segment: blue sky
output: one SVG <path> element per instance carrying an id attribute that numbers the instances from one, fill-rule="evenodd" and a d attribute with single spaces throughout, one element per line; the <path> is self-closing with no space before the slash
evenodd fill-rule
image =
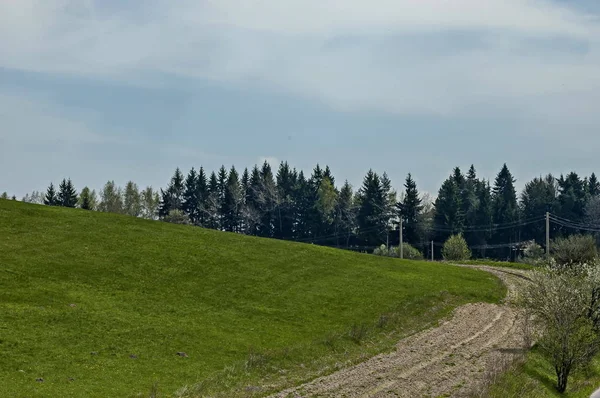
<path id="1" fill-rule="evenodd" d="M 175 2 L 160 0 L 122 2 L 114 0 L 0 0 L 0 190 L 21 196 L 33 190 L 44 190 L 49 182 L 71 177 L 79 189 L 85 185 L 98 189 L 110 178 L 123 186 L 130 179 L 141 185 L 164 186 L 175 168 L 234 166 L 242 168 L 268 159 L 274 163 L 283 160 L 308 171 L 317 163 L 330 165 L 338 181 L 347 179 L 357 187 L 368 168 L 388 173 L 397 189 L 410 171 L 422 189 L 434 194 L 454 166 L 468 167 L 473 162 L 481 175 L 491 179 L 506 161 L 520 183 L 545 172 L 600 172 L 600 111 L 600 8 L 593 1 L 497 0 L 342 0 L 183 0 Z"/>

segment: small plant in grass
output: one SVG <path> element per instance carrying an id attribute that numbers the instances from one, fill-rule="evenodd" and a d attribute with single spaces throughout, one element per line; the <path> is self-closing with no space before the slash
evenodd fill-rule
<path id="1" fill-rule="evenodd" d="M 468 247 L 467 242 L 461 234 L 450 236 L 443 246 L 442 251 L 443 258 L 448 261 L 460 261 L 469 260 L 471 257 L 471 252 Z"/>
<path id="2" fill-rule="evenodd" d="M 366 337 L 368 330 L 367 331 L 367 326 L 364 324 L 354 324 L 351 328 L 349 332 L 349 338 L 353 341 L 358 344 Z"/>
<path id="3" fill-rule="evenodd" d="M 247 370 L 253 369 L 260 368 L 264 367 L 268 361 L 268 357 L 266 354 L 258 352 L 253 348 L 251 348 L 246 362 L 245 366 Z"/>

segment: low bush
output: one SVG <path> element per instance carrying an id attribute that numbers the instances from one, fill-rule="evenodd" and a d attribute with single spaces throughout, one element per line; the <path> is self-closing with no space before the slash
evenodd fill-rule
<path id="1" fill-rule="evenodd" d="M 565 238 L 558 238 L 551 242 L 550 247 L 552 256 L 558 265 L 580 264 L 591 263 L 595 261 L 598 255 L 597 249 L 594 237 L 587 235 L 572 235 Z"/>
<path id="2" fill-rule="evenodd" d="M 471 257 L 471 252 L 468 247 L 467 242 L 461 234 L 450 236 L 444 244 L 442 250 L 442 255 L 445 260 L 450 261 L 460 261 L 469 260 Z"/>
<path id="3" fill-rule="evenodd" d="M 411 245 L 407 243 L 403 243 L 403 258 L 413 260 L 423 260 L 423 255 L 418 249 Z M 374 250 L 373 254 L 382 256 L 395 257 L 400 257 L 399 247 L 392 247 L 388 250 L 385 245 L 382 245 Z"/>

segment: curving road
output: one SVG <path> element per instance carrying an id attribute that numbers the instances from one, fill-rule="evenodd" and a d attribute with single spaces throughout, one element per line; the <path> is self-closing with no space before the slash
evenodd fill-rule
<path id="1" fill-rule="evenodd" d="M 457 397 L 466 396 L 482 388 L 488 374 L 500 370 L 498 365 L 512 362 L 522 351 L 523 343 L 522 318 L 520 312 L 510 305 L 516 286 L 526 279 L 525 272 L 487 267 L 472 266 L 495 274 L 506 283 L 509 293 L 505 303 L 498 305 L 483 303 L 469 304 L 457 308 L 450 319 L 435 328 L 424 331 L 400 341 L 394 352 L 379 355 L 360 364 L 317 379 L 309 383 L 274 394 L 270 398 L 323 397 L 385 397 L 448 396 Z"/>

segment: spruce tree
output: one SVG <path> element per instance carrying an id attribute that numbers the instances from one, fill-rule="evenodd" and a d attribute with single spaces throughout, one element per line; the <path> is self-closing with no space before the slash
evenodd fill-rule
<path id="1" fill-rule="evenodd" d="M 206 217 L 206 227 L 213 229 L 221 229 L 221 225 L 219 217 L 219 206 L 220 202 L 219 197 L 219 185 L 217 177 L 214 170 L 209 177 L 208 186 L 208 197 L 205 203 L 204 210 Z"/>
<path id="2" fill-rule="evenodd" d="M 197 214 L 196 224 L 201 226 L 205 226 L 208 216 L 205 211 L 206 205 L 209 198 L 209 194 L 208 183 L 207 177 L 203 167 L 200 167 L 196 178 L 196 182 Z"/>
<path id="3" fill-rule="evenodd" d="M 275 228 L 274 237 L 281 239 L 289 239 L 293 238 L 294 234 L 294 189 L 297 177 L 296 172 L 292 170 L 287 162 L 282 162 L 279 167 L 276 177 L 276 182 L 279 199 L 279 205 L 275 214 Z"/>
<path id="4" fill-rule="evenodd" d="M 465 230 L 464 237 L 469 246 L 477 245 L 481 240 L 480 233 L 479 231 L 467 231 L 471 228 L 477 226 L 477 218 L 480 204 L 478 194 L 477 196 L 478 181 L 474 165 L 471 165 L 461 190 L 461 210 L 464 217 L 464 224 Z"/>
<path id="5" fill-rule="evenodd" d="M 558 198 L 559 206 L 559 216 L 575 222 L 583 222 L 585 217 L 585 209 L 587 198 L 583 182 L 576 172 L 571 172 L 565 177 L 561 176 L 558 181 L 559 193 Z"/>
<path id="6" fill-rule="evenodd" d="M 168 216 L 171 211 L 176 210 L 182 211 L 183 201 L 183 194 L 185 186 L 184 177 L 180 169 L 177 168 L 166 190 L 161 189 L 161 199 L 159 207 L 159 217 L 163 219 Z"/>
<path id="7" fill-rule="evenodd" d="M 555 178 L 550 174 L 545 177 L 535 178 L 526 184 L 521 194 L 520 201 L 521 211 L 524 219 L 530 219 L 542 217 L 546 212 L 555 213 L 558 207 L 557 194 L 557 183 Z M 527 225 L 522 228 L 522 239 L 535 239 L 538 244 L 545 244 L 545 223 L 539 222 Z"/>
<path id="8" fill-rule="evenodd" d="M 279 203 L 279 199 L 276 185 L 271 167 L 269 163 L 265 161 L 260 171 L 260 179 L 261 181 L 259 199 L 259 207 L 261 216 L 259 224 L 259 228 L 258 232 L 259 236 L 268 237 L 273 237 L 274 227 L 274 215 Z"/>
<path id="9" fill-rule="evenodd" d="M 224 201 L 224 206 L 222 210 L 224 217 L 223 222 L 223 226 L 226 231 L 234 232 L 238 232 L 240 227 L 242 215 L 241 212 L 242 211 L 243 197 L 242 188 L 239 180 L 239 176 L 234 166 L 232 166 L 227 178 Z"/>
<path id="10" fill-rule="evenodd" d="M 591 197 L 595 197 L 600 195 L 600 183 L 597 178 L 595 174 L 596 173 L 592 173 L 588 181 L 588 192 Z"/>
<path id="11" fill-rule="evenodd" d="M 464 215 L 462 210 L 461 191 L 457 183 L 456 173 L 444 181 L 438 193 L 434 206 L 435 210 L 434 221 L 435 240 L 439 242 L 445 242 L 451 234 L 455 234 L 462 233 L 464 228 Z"/>
<path id="12" fill-rule="evenodd" d="M 516 182 L 505 163 L 496 177 L 492 191 L 493 217 L 493 222 L 496 226 L 492 236 L 492 241 L 496 244 L 509 244 L 517 241 L 519 228 L 516 224 L 515 227 L 510 227 L 511 223 L 516 223 L 519 218 L 519 211 L 514 183 Z M 511 249 L 507 247 L 506 249 L 499 249 L 494 251 L 495 257 L 505 259 L 511 258 L 512 253 Z"/>
<path id="13" fill-rule="evenodd" d="M 342 246 L 349 247 L 356 225 L 356 210 L 353 189 L 347 180 L 345 182 L 340 191 L 336 208 L 335 233 L 338 247 L 344 245 Z"/>
<path id="14" fill-rule="evenodd" d="M 70 179 L 63 179 L 59 186 L 58 199 L 58 205 L 64 207 L 74 208 L 77 203 L 77 193 Z"/>
<path id="15" fill-rule="evenodd" d="M 294 234 L 297 239 L 306 239 L 310 237 L 310 217 L 314 203 L 312 200 L 311 186 L 305 176 L 303 171 L 299 171 L 294 190 L 294 211 L 295 229 Z"/>
<path id="16" fill-rule="evenodd" d="M 53 183 L 50 183 L 45 196 L 44 199 L 44 204 L 50 206 L 57 206 L 58 204 L 58 200 L 56 192 Z"/>
<path id="17" fill-rule="evenodd" d="M 194 168 L 192 167 L 187 176 L 184 183 L 184 188 L 182 205 L 182 209 L 192 224 L 197 225 L 199 220 L 200 200 L 199 196 L 198 183 L 198 176 Z"/>
<path id="18" fill-rule="evenodd" d="M 92 193 L 89 188 L 90 187 L 85 186 L 82 190 L 80 194 L 79 201 L 79 205 L 81 209 L 88 210 L 95 210 L 95 198 L 92 198 Z M 95 192 L 94 195 L 95 197 Z"/>
<path id="19" fill-rule="evenodd" d="M 405 191 L 403 199 L 397 206 L 399 214 L 403 221 L 403 239 L 404 241 L 413 245 L 417 245 L 421 242 L 421 238 L 419 235 L 419 223 L 422 210 L 423 210 L 422 201 L 419 194 L 416 183 L 411 174 L 409 173 L 404 183 Z"/>
<path id="20" fill-rule="evenodd" d="M 359 206 L 357 215 L 358 235 L 359 240 L 362 245 L 370 247 L 375 247 L 386 241 L 386 235 L 388 231 L 388 217 L 386 208 L 387 202 L 384 187 L 379 176 L 371 170 L 369 170 L 358 193 L 358 200 Z"/>

